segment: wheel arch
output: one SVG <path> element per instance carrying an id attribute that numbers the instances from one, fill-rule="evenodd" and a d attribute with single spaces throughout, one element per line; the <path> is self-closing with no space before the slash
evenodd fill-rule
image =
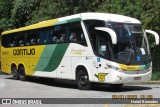
<path id="1" fill-rule="evenodd" d="M 23 67 L 25 71 L 25 67 L 23 63 L 19 63 L 18 68 L 19 73 L 20 73 L 19 68 L 22 67 Z M 26 75 L 26 70 L 25 73 Z"/>
<path id="2" fill-rule="evenodd" d="M 18 67 L 19 69 L 22 65 L 24 68 L 24 64 L 23 63 L 19 63 Z"/>
<path id="3" fill-rule="evenodd" d="M 16 63 L 12 63 L 10 67 L 11 67 L 10 70 L 11 72 L 10 73 L 12 74 L 12 68 L 15 67 L 16 67 L 17 71 L 18 70 L 17 65 Z"/>
<path id="4" fill-rule="evenodd" d="M 78 73 L 80 69 L 82 69 L 86 70 L 87 73 L 90 81 L 92 80 L 91 70 L 85 65 L 83 64 L 78 64 L 75 68 L 75 75 L 74 76 L 76 80 L 77 73 Z"/>
<path id="5" fill-rule="evenodd" d="M 14 68 L 14 65 L 17 69 L 17 67 L 16 63 L 12 63 L 11 66 L 11 71 L 13 66 Z"/>

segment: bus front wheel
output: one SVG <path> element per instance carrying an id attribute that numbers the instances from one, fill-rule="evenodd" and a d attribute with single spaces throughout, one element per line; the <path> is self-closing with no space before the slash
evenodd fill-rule
<path id="1" fill-rule="evenodd" d="M 12 69 L 11 69 L 13 77 L 14 80 L 18 80 L 19 78 L 19 74 L 17 69 L 16 66 L 12 66 Z"/>
<path id="2" fill-rule="evenodd" d="M 26 79 L 25 70 L 23 66 L 20 66 L 19 69 L 19 78 L 21 81 L 25 81 Z"/>
<path id="3" fill-rule="evenodd" d="M 91 84 L 89 80 L 89 77 L 86 70 L 80 70 L 77 74 L 76 80 L 78 88 L 81 90 L 89 90 L 91 86 Z"/>

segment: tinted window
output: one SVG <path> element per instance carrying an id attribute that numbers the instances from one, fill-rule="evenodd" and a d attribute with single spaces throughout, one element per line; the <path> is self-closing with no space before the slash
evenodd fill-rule
<path id="1" fill-rule="evenodd" d="M 10 34 L 2 36 L 2 45 L 5 47 L 9 47 L 24 46 L 39 45 L 50 44 L 67 43 L 67 42 L 78 43 L 82 45 L 86 46 L 86 42 L 82 28 L 80 22 L 76 22 L 72 23 L 59 25 L 52 27 L 44 28 L 33 30 L 21 32 Z"/>
<path id="2" fill-rule="evenodd" d="M 96 43 L 97 45 L 96 40 L 97 39 L 96 36 L 97 30 L 96 32 L 95 27 L 104 27 L 105 25 L 104 21 L 94 20 L 86 20 L 84 21 L 85 25 L 85 26 L 88 32 L 88 34 L 90 38 L 92 46 L 94 50 L 94 51 L 98 51 L 96 50 L 97 48 Z"/>
<path id="3" fill-rule="evenodd" d="M 77 43 L 82 45 L 87 46 L 86 40 L 81 26 L 80 22 L 76 22 L 74 23 L 70 23 L 69 26 L 69 37 L 68 38 L 69 42 L 73 43 Z"/>

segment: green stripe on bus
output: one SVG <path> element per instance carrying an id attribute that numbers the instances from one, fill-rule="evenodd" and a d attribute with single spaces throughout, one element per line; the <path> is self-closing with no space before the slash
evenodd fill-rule
<path id="1" fill-rule="evenodd" d="M 72 18 L 74 19 L 67 20 L 67 23 L 78 22 L 76 21 L 81 21 L 81 18 Z"/>
<path id="2" fill-rule="evenodd" d="M 34 71 L 40 71 L 51 72 L 55 70 L 59 65 L 69 45 L 69 43 L 64 43 L 66 44 L 60 44 L 54 45 L 56 44 L 50 45 L 46 45 L 45 49 L 44 49 L 40 59 L 37 66 L 35 67 Z"/>
<path id="3" fill-rule="evenodd" d="M 43 52 L 36 67 L 35 66 L 34 71 L 41 71 L 46 68 L 49 62 L 50 58 L 51 58 L 54 51 L 57 45 L 55 44 L 53 45 L 46 45 L 44 50 L 43 51 Z"/>
<path id="4" fill-rule="evenodd" d="M 146 70 L 150 68 L 151 67 L 151 63 L 147 63 L 149 64 L 146 64 L 144 69 L 146 69 Z"/>
<path id="5" fill-rule="evenodd" d="M 61 21 L 54 23 L 54 25 L 66 24 L 68 22 L 66 21 Z"/>
<path id="6" fill-rule="evenodd" d="M 63 57 L 69 45 L 69 43 L 64 43 L 66 44 L 58 44 L 55 49 L 51 57 L 47 66 L 43 71 L 51 72 L 52 71 L 56 70 L 59 65 L 60 64 Z"/>
<path id="7" fill-rule="evenodd" d="M 81 18 L 72 18 L 74 19 L 64 20 L 66 21 L 60 21 L 53 24 L 56 25 L 57 25 L 69 23 L 80 21 L 81 21 Z"/>

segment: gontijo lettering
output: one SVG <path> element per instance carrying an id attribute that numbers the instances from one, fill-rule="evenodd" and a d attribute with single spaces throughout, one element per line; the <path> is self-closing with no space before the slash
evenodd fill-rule
<path id="1" fill-rule="evenodd" d="M 13 55 L 16 55 L 14 56 L 19 55 L 35 55 L 35 49 L 33 48 L 29 48 L 31 49 L 14 49 L 13 51 Z"/>

